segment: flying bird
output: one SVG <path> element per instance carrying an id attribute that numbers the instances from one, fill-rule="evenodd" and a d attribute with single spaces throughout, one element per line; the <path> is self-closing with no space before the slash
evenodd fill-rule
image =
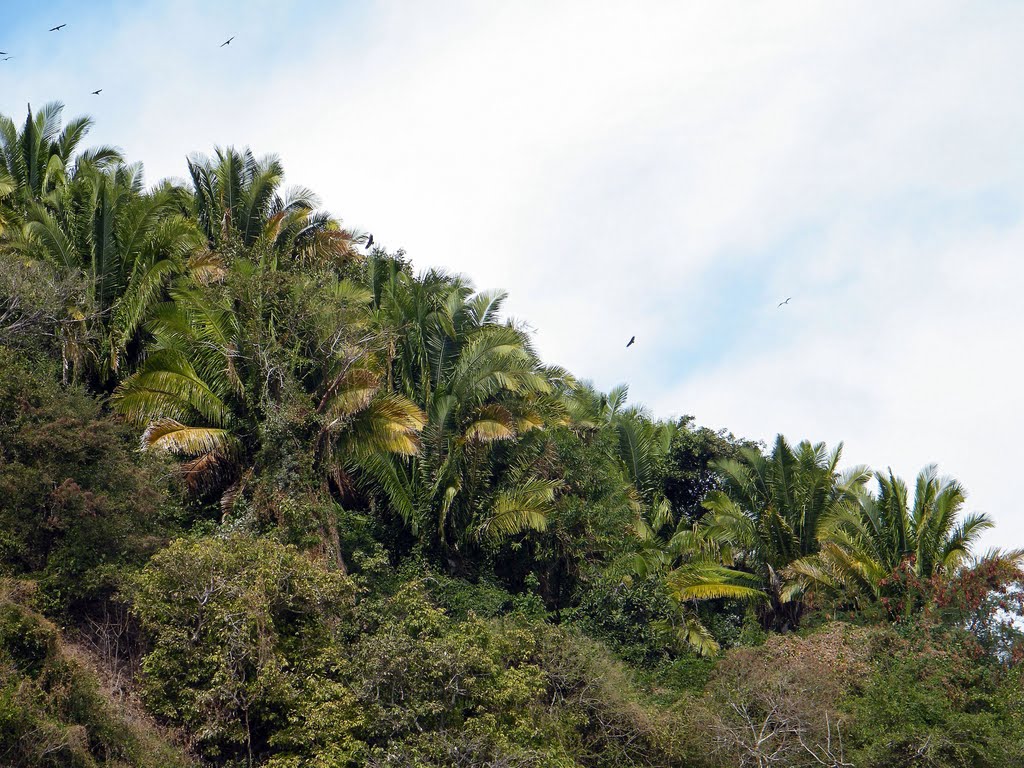
<path id="1" fill-rule="evenodd" d="M 63 28 L 67 26 L 66 24 L 61 24 L 59 25 L 49 29 L 49 31 L 53 32 L 54 31 L 59 31 Z"/>
<path id="2" fill-rule="evenodd" d="M 778 307 L 780 307 L 789 303 L 792 297 L 788 297 L 785 301 L 779 303 Z"/>
<path id="3" fill-rule="evenodd" d="M 97 90 L 92 92 L 92 95 L 99 95 L 102 91 L 104 89 L 99 89 Z"/>
<path id="4" fill-rule="evenodd" d="M 0 55 L 7 55 L 7 52 L 0 51 Z"/>
<path id="5" fill-rule="evenodd" d="M 2 60 L 3 61 L 7 61 L 14 57 L 13 56 L 13 55 L 9 56 L 5 56 Z"/>
<path id="6" fill-rule="evenodd" d="M 635 343 L 635 336 L 636 335 L 632 336 L 628 343 L 627 342 L 626 348 L 628 348 Z"/>
<path id="7" fill-rule="evenodd" d="M 229 45 L 235 37 L 236 36 L 232 36 L 220 45 L 219 47 L 223 47 Z"/>
<path id="8" fill-rule="evenodd" d="M 371 248 L 374 242 L 374 238 L 372 232 L 369 236 L 365 247 L 368 249 Z"/>

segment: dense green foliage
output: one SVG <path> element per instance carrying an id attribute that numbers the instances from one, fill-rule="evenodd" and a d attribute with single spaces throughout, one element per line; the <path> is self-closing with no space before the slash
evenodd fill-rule
<path id="1" fill-rule="evenodd" d="M 175 528 L 183 513 L 176 496 L 171 467 L 158 456 L 138 453 L 136 436 L 126 425 L 103 414 L 100 403 L 78 386 L 61 387 L 56 367 L 44 360 L 30 360 L 0 346 L 0 558 L 0 573 L 10 576 L 33 575 L 43 589 L 41 598 L 55 615 L 64 615 L 71 609 L 82 610 L 111 591 L 114 570 L 121 564 L 141 563 L 160 546 L 162 537 Z"/>
<path id="2" fill-rule="evenodd" d="M 0 762 L 13 765 L 404 766 L 595 766 L 1003 766 L 1024 763 L 1024 592 L 1019 551 L 973 552 L 989 518 L 968 512 L 963 488 L 928 468 L 912 492 L 893 474 L 840 468 L 841 448 L 778 438 L 770 448 L 683 420 L 661 421 L 628 402 L 625 385 L 605 393 L 540 359 L 523 324 L 502 315 L 505 296 L 436 270 L 417 275 L 403 253 L 365 249 L 366 238 L 325 212 L 310 189 L 285 187 L 281 160 L 225 147 L 187 161 L 189 183 L 145 186 L 141 170 L 112 148 L 84 149 L 89 119 L 62 124 L 61 105 L 47 105 L 20 124 L 0 118 Z"/>

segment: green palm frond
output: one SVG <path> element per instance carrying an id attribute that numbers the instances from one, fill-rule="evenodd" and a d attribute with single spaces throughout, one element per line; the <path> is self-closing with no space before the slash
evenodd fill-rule
<path id="1" fill-rule="evenodd" d="M 670 644 L 680 648 L 689 647 L 702 656 L 710 657 L 718 654 L 720 647 L 712 634 L 693 611 L 685 610 L 677 621 L 659 620 L 653 622 L 652 626 L 659 635 L 668 640 Z"/>
<path id="2" fill-rule="evenodd" d="M 726 564 L 731 564 L 731 559 L 728 553 L 728 545 L 723 546 L 723 542 L 716 540 L 704 524 L 689 525 L 681 524 L 667 544 L 667 549 L 677 557 L 700 562 L 722 562 Z"/>
<path id="3" fill-rule="evenodd" d="M 344 442 L 349 453 L 362 456 L 378 453 L 392 453 L 408 456 L 416 455 L 420 449 L 419 434 L 426 424 L 426 417 L 416 404 L 398 394 L 386 393 L 374 397 L 365 408 L 355 414 L 340 437 Z"/>
<path id="4" fill-rule="evenodd" d="M 44 258 L 54 264 L 67 268 L 79 268 L 83 267 L 80 250 L 54 214 L 41 205 L 33 204 L 28 209 L 24 231 L 23 239 L 14 245 L 19 249 L 28 252 L 37 257 Z"/>
<path id="5" fill-rule="evenodd" d="M 357 458 L 358 465 L 376 482 L 386 495 L 391 507 L 402 519 L 415 536 L 420 532 L 423 522 L 417 501 L 415 472 L 409 473 L 395 457 L 379 452 L 369 452 Z"/>
<path id="6" fill-rule="evenodd" d="M 503 291 L 495 291 L 493 292 L 482 292 L 473 297 L 468 307 L 472 323 L 478 327 L 494 324 L 498 321 L 498 317 L 504 303 L 507 299 L 507 293 Z"/>
<path id="7" fill-rule="evenodd" d="M 723 491 L 712 491 L 701 505 L 710 512 L 702 522 L 701 526 L 710 538 L 721 544 L 726 544 L 734 548 L 753 550 L 759 548 L 759 532 L 758 521 L 748 514 L 732 499 Z"/>
<path id="8" fill-rule="evenodd" d="M 193 254 L 188 260 L 186 266 L 186 271 L 189 276 L 196 284 L 205 285 L 222 281 L 227 275 L 227 267 L 222 256 L 213 251 L 201 250 Z"/>
<path id="9" fill-rule="evenodd" d="M 0 200 L 2 200 L 13 193 L 16 189 L 16 184 L 14 179 L 7 171 L 0 170 Z"/>
<path id="10" fill-rule="evenodd" d="M 1019 569 L 1024 568 L 1024 548 L 1005 549 L 999 548 L 990 548 L 981 554 L 973 558 L 971 562 L 973 566 L 984 563 L 1001 562 L 1010 564 Z"/>
<path id="11" fill-rule="evenodd" d="M 380 382 L 376 374 L 364 368 L 354 368 L 342 372 L 328 384 L 319 404 L 318 409 L 332 419 L 327 428 L 332 430 L 344 424 L 345 420 L 367 407 L 380 388 Z"/>
<path id="12" fill-rule="evenodd" d="M 972 513 L 964 516 L 959 524 L 951 530 L 941 543 L 939 550 L 936 555 L 935 560 L 941 567 L 948 570 L 955 568 L 969 559 L 971 549 L 983 531 L 993 528 L 993 521 L 987 515 L 979 513 Z"/>
<path id="13" fill-rule="evenodd" d="M 551 511 L 556 482 L 532 478 L 512 489 L 499 491 L 493 502 L 488 516 L 477 528 L 477 538 L 499 541 L 527 530 L 544 531 L 547 526 L 548 517 Z"/>
<path id="14" fill-rule="evenodd" d="M 617 433 L 619 444 L 619 455 L 625 466 L 630 480 L 640 492 L 646 495 L 654 491 L 655 479 L 655 465 L 657 456 L 653 425 L 644 413 L 637 412 L 619 413 L 613 420 L 612 424 Z"/>
<path id="15" fill-rule="evenodd" d="M 671 572 L 666 579 L 666 583 L 672 596 L 681 602 L 688 600 L 701 600 L 725 598 L 749 601 L 757 601 L 765 599 L 765 592 L 760 587 L 760 579 L 755 575 L 710 562 L 685 563 Z"/>
<path id="16" fill-rule="evenodd" d="M 138 370 L 119 385 L 113 396 L 113 408 L 140 426 L 165 418 L 185 421 L 195 414 L 217 427 L 225 425 L 228 418 L 228 410 L 224 401 L 199 374 L 184 354 L 175 350 L 167 349 L 154 352 Z"/>
<path id="17" fill-rule="evenodd" d="M 604 572 L 607 577 L 627 583 L 634 577 L 645 579 L 653 575 L 662 573 L 669 564 L 671 559 L 667 552 L 655 546 L 648 546 L 638 551 L 628 552 L 619 555 L 609 563 Z"/>

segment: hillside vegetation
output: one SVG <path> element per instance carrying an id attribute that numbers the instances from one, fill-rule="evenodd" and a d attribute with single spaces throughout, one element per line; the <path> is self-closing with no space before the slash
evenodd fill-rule
<path id="1" fill-rule="evenodd" d="M 502 767 L 725 766 L 997 767 L 1024 764 L 1024 594 L 1019 550 L 975 551 L 989 518 L 970 512 L 963 487 L 928 466 L 911 481 L 863 466 L 842 470 L 842 447 L 778 438 L 768 446 L 681 419 L 667 422 L 628 402 L 625 385 L 606 393 L 538 357 L 525 326 L 503 314 L 504 293 L 479 291 L 464 276 L 415 270 L 403 252 L 389 252 L 325 212 L 312 190 L 285 186 L 279 159 L 229 147 L 187 159 L 187 182 L 145 185 L 141 169 L 111 147 L 87 147 L 88 117 L 62 122 L 62 106 L 51 103 L 17 121 L 0 116 L 0 766 Z"/>

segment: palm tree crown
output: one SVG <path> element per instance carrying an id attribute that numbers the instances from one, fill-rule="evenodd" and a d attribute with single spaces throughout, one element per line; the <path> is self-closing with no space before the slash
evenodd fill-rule
<path id="1" fill-rule="evenodd" d="M 818 551 L 820 530 L 824 522 L 839 509 L 854 500 L 870 476 L 866 467 L 855 467 L 840 474 L 841 444 L 830 452 L 823 444 L 800 443 L 794 451 L 780 434 L 769 457 L 749 448 L 741 450 L 742 461 L 728 460 L 718 464 L 724 480 L 724 490 L 712 492 L 703 505 L 709 511 L 694 529 L 680 531 L 675 542 L 685 561 L 667 577 L 670 589 L 678 600 L 732 598 L 754 601 L 764 625 L 784 629 L 797 625 L 804 607 L 789 575 L 790 564 Z"/>
<path id="2" fill-rule="evenodd" d="M 858 495 L 855 502 L 836 509 L 819 531 L 820 551 L 793 564 L 793 570 L 803 588 L 872 601 L 889 597 L 903 589 L 893 575 L 906 566 L 917 579 L 924 580 L 952 572 L 966 562 L 981 533 L 992 526 L 991 520 L 984 514 L 963 514 L 966 496 L 962 486 L 953 479 L 938 476 L 936 466 L 928 466 L 917 475 L 912 503 L 905 482 L 890 472 L 876 475 L 878 493 L 873 494 L 866 491 Z"/>

